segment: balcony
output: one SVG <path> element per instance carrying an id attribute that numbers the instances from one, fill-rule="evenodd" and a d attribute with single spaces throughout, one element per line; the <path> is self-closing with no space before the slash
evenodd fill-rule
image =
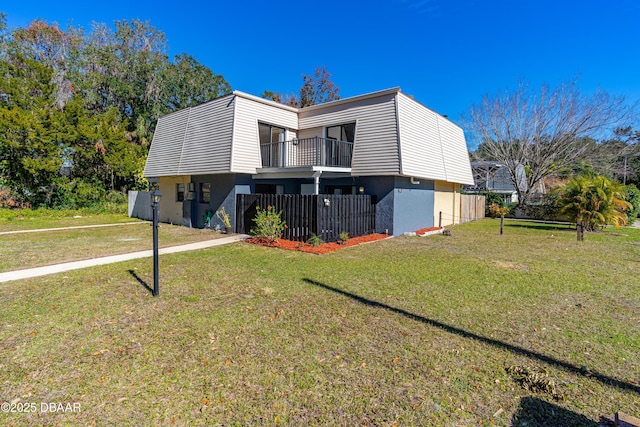
<path id="1" fill-rule="evenodd" d="M 286 141 L 260 144 L 262 164 L 262 168 L 289 168 L 307 166 L 323 166 L 330 167 L 351 168 L 353 149 L 353 143 L 339 140 L 317 137 L 311 138 L 297 139 Z"/>

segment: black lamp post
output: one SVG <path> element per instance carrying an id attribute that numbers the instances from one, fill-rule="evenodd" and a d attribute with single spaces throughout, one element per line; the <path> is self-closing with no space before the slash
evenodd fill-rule
<path id="1" fill-rule="evenodd" d="M 151 203 L 153 215 L 153 252 L 154 274 L 154 282 L 153 295 L 154 297 L 159 295 L 159 274 L 158 251 L 158 206 L 160 199 L 162 196 L 160 192 L 156 186 L 151 193 Z"/>

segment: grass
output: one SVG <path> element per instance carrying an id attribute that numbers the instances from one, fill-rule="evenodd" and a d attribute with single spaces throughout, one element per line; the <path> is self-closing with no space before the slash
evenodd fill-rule
<path id="1" fill-rule="evenodd" d="M 585 242 L 576 242 L 575 231 L 541 225 L 506 224 L 504 236 L 498 236 L 498 220 L 484 220 L 451 228 L 454 236 L 398 237 L 320 256 L 241 243 L 161 257 L 161 296 L 154 299 L 136 278 L 151 284 L 151 260 L 121 263 L 30 280 L 0 284 L 0 382 L 2 399 L 8 401 L 81 403 L 80 413 L 30 414 L 0 413 L 1 424 L 122 425 L 443 425 L 595 425 L 600 416 L 620 411 L 640 415 L 640 286 L 637 273 L 640 261 L 640 229 L 627 229 L 587 234 Z M 545 368 L 563 399 L 522 389 L 505 371 L 511 365 Z"/>
<path id="2" fill-rule="evenodd" d="M 134 218 L 129 218 L 126 214 L 120 213 L 96 213 L 89 210 L 67 210 L 47 209 L 42 208 L 34 210 L 28 209 L 15 210 L 13 209 L 0 209 L 0 232 L 49 228 L 54 228 L 102 224 L 123 223 L 127 222 L 138 221 Z"/>
<path id="3" fill-rule="evenodd" d="M 0 271 L 7 271 L 71 261 L 87 259 L 116 254 L 152 249 L 152 228 L 150 223 L 142 221 L 138 223 L 102 228 L 88 228 L 27 233 L 7 234 L 0 236 Z M 159 247 L 164 247 L 212 239 L 227 236 L 223 234 L 216 234 L 210 230 L 194 229 L 166 224 L 159 224 Z M 97 224 L 99 216 L 92 219 L 90 223 Z M 117 219 L 107 215 L 106 221 Z M 86 221 L 83 225 L 88 225 Z"/>

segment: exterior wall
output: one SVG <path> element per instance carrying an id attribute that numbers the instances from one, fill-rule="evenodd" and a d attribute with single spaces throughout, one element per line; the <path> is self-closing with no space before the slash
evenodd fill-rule
<path id="1" fill-rule="evenodd" d="M 408 178 L 396 177 L 395 182 L 393 206 L 393 235 L 400 235 L 406 232 L 412 232 L 427 227 L 433 227 L 434 193 L 433 182 L 428 180 L 422 181 L 418 184 L 412 184 Z"/>
<path id="2" fill-rule="evenodd" d="M 433 213 L 434 217 L 434 226 L 439 225 L 439 215 L 442 211 L 442 226 L 445 226 L 460 223 L 460 208 L 461 204 L 460 199 L 460 185 L 458 184 L 440 181 L 436 181 L 434 188 L 434 209 Z"/>
<path id="3" fill-rule="evenodd" d="M 361 177 L 356 180 L 356 186 L 364 186 L 364 194 L 372 195 L 376 195 L 376 232 L 393 234 L 394 200 L 394 177 L 390 176 L 381 176 L 379 177 Z"/>
<path id="4" fill-rule="evenodd" d="M 210 173 L 223 173 L 229 171 L 231 159 L 231 146 L 233 123 L 233 97 L 226 96 L 192 108 L 191 109 L 181 155 L 179 175 L 188 174 L 194 175 Z"/>
<path id="5" fill-rule="evenodd" d="M 467 184 L 472 184 L 473 180 L 463 130 L 453 123 L 402 93 L 398 93 L 398 123 L 402 164 L 400 172 L 404 175 Z"/>
<path id="6" fill-rule="evenodd" d="M 301 139 L 318 137 L 322 137 L 323 135 L 324 128 L 322 127 L 315 127 L 311 128 L 298 130 L 298 138 Z"/>
<path id="7" fill-rule="evenodd" d="M 395 91 L 391 93 L 386 92 L 378 96 L 342 103 L 338 101 L 332 105 L 308 107 L 299 111 L 299 123 L 300 135 L 306 134 L 306 130 L 347 123 L 356 122 L 356 130 L 352 166 L 352 175 L 359 176 L 388 175 L 397 175 L 400 171 L 396 118 Z"/>
<path id="8" fill-rule="evenodd" d="M 437 180 L 446 180 L 446 173 L 438 122 L 438 115 L 400 92 L 397 99 L 398 103 L 398 123 L 400 138 L 400 149 L 402 157 L 401 173 L 407 176 Z"/>
<path id="9" fill-rule="evenodd" d="M 150 176 L 155 177 L 162 176 L 179 175 L 180 157 L 181 152 L 189 116 L 190 109 L 184 109 L 162 117 L 158 120 L 144 170 L 144 176 Z"/>
<path id="10" fill-rule="evenodd" d="M 464 184 L 474 184 L 473 174 L 471 170 L 468 151 L 465 140 L 463 130 L 442 116 L 438 116 L 438 126 L 442 143 L 443 156 L 446 173 L 446 181 Z"/>
<path id="11" fill-rule="evenodd" d="M 231 147 L 233 123 L 233 97 L 225 96 L 209 102 L 161 117 L 158 122 L 145 167 L 144 176 L 152 177 L 202 174 L 209 173 L 223 173 L 229 171 L 231 159 Z"/>
<path id="12" fill-rule="evenodd" d="M 211 211 L 214 215 L 211 221 L 211 226 L 214 227 L 218 224 L 221 228 L 225 228 L 221 222 L 214 213 L 224 207 L 231 220 L 231 225 L 235 230 L 236 194 L 251 194 L 251 176 L 243 174 L 217 174 L 215 175 L 206 175 L 194 176 L 192 180 L 195 184 L 197 193 L 194 205 L 194 222 L 193 226 L 200 228 L 204 227 L 204 217 L 207 211 Z M 199 194 L 200 183 L 211 183 L 211 198 L 209 203 L 201 203 L 201 194 Z"/>
<path id="13" fill-rule="evenodd" d="M 159 182 L 159 187 L 163 197 L 160 199 L 158 217 L 159 221 L 172 224 L 183 224 L 183 201 L 177 201 L 177 184 L 182 183 L 185 187 L 185 192 L 188 188 L 188 184 L 190 181 L 190 176 L 186 176 L 160 177 Z"/>
<path id="14" fill-rule="evenodd" d="M 245 96 L 235 96 L 236 109 L 235 114 L 235 122 L 233 132 L 233 157 L 230 172 L 256 174 L 256 168 L 262 168 L 259 141 L 258 121 L 288 129 L 286 140 L 295 138 L 298 121 L 298 117 L 296 112 L 265 103 Z"/>

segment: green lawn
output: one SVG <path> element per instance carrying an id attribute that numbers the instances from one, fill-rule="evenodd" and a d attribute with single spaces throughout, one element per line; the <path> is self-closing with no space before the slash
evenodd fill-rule
<path id="1" fill-rule="evenodd" d="M 48 228 L 54 228 L 80 226 L 100 224 L 111 224 L 141 221 L 134 218 L 130 218 L 125 214 L 88 214 L 77 211 L 47 210 L 40 211 L 0 209 L 0 232 L 20 230 L 30 230 Z"/>
<path id="2" fill-rule="evenodd" d="M 93 258 L 152 249 L 152 228 L 150 222 L 137 222 L 132 224 L 93 228 L 81 228 L 69 230 L 61 230 L 0 235 L 0 272 Z M 159 247 L 164 247 L 218 238 L 227 236 L 224 234 L 216 233 L 211 230 L 194 229 L 166 224 L 159 224 Z"/>
<path id="3" fill-rule="evenodd" d="M 80 404 L 80 413 L 0 413 L 1 425 L 226 425 L 372 425 L 500 425 L 595 425 L 601 416 L 620 411 L 640 416 L 640 229 L 624 229 L 586 235 L 585 242 L 576 242 L 575 231 L 544 225 L 505 224 L 505 236 L 498 235 L 499 220 L 484 220 L 451 228 L 454 236 L 398 237 L 319 256 L 240 243 L 160 258 L 161 296 L 154 299 L 141 282 L 152 283 L 151 260 L 139 260 L 0 285 L 0 385 L 2 400 L 25 403 L 55 402 Z M 504 369 L 512 364 L 545 369 L 557 386 L 558 395 L 525 390 Z"/>

